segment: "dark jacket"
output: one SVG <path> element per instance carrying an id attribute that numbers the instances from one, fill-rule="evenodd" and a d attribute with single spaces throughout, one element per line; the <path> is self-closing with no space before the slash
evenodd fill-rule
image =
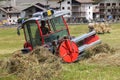
<path id="1" fill-rule="evenodd" d="M 45 27 L 41 27 L 42 33 L 44 35 L 49 33 L 49 29 Z"/>

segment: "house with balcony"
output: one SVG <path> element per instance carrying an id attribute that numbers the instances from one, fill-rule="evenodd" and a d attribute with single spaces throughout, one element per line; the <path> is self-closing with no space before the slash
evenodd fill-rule
<path id="1" fill-rule="evenodd" d="M 106 20 L 110 20 L 111 19 L 116 20 L 120 20 L 120 0 L 101 0 L 99 3 L 99 10 L 100 18 L 104 18 Z"/>
<path id="2" fill-rule="evenodd" d="M 64 16 L 66 17 L 68 22 L 71 23 L 76 22 L 74 23 L 86 22 L 91 21 L 93 18 L 93 1 L 91 0 L 8 0 L 9 5 L 14 7 L 20 11 L 21 18 L 22 17 L 31 17 L 33 13 L 40 11 L 43 11 L 49 8 L 60 10 L 68 10 L 71 12 L 68 14 Z"/>
<path id="3" fill-rule="evenodd" d="M 93 3 L 93 20 L 95 20 L 99 19 L 100 15 L 99 14 L 99 7 L 98 3 Z"/>
<path id="4" fill-rule="evenodd" d="M 87 22 L 92 20 L 93 18 L 93 1 L 91 0 L 72 0 L 71 7 L 71 16 L 68 20 L 68 22 L 73 23 Z"/>

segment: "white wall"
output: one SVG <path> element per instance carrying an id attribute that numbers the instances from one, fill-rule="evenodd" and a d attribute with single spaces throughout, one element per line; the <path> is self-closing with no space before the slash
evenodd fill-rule
<path id="1" fill-rule="evenodd" d="M 11 19 L 9 16 L 8 19 L 7 18 L 9 26 L 11 24 L 16 24 L 19 17 L 16 16 L 19 15 L 20 17 L 20 14 L 11 14 Z"/>
<path id="2" fill-rule="evenodd" d="M 72 11 L 72 1 L 70 0 L 65 0 L 65 1 L 61 3 L 61 10 L 65 11 L 64 10 L 69 10 L 70 12 L 70 14 L 65 16 L 66 17 L 71 17 L 72 13 L 71 9 Z M 64 8 L 65 9 L 63 9 L 63 8 Z M 68 8 L 69 8 L 70 9 L 68 9 Z"/>
<path id="3" fill-rule="evenodd" d="M 93 19 L 93 5 L 91 4 L 85 4 L 86 17 L 86 19 L 90 20 Z"/>

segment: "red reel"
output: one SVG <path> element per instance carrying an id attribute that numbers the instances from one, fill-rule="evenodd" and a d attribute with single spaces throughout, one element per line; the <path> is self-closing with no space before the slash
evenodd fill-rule
<path id="1" fill-rule="evenodd" d="M 85 39 L 84 40 L 84 44 L 89 44 L 98 40 L 99 40 L 99 36 L 97 35 L 93 35 Z"/>
<path id="2" fill-rule="evenodd" d="M 60 44 L 59 49 L 59 54 L 60 56 L 63 60 L 64 61 L 69 63 L 74 62 L 78 59 L 79 52 L 78 47 L 76 44 L 76 43 L 73 42 L 68 39 L 65 40 Z"/>

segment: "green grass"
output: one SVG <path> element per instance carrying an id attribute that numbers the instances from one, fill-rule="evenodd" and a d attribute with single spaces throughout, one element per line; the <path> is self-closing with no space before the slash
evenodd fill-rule
<path id="1" fill-rule="evenodd" d="M 106 66 L 93 63 L 86 63 L 86 61 L 78 61 L 80 62 L 69 64 L 62 64 L 63 66 L 63 70 L 61 76 L 60 74 L 61 78 L 60 80 L 120 80 L 120 67 L 118 66 L 111 66 L 113 65 Z M 18 36 L 16 33 L 16 28 L 4 28 L 6 29 L 0 28 L 0 59 L 2 59 L 11 55 L 11 53 L 22 48 L 23 47 L 24 39 L 23 32 L 21 32 L 21 36 Z M 99 35 L 101 40 L 103 41 L 101 42 L 107 43 L 112 47 L 119 48 L 120 50 L 120 23 L 116 23 L 118 24 L 112 24 L 112 29 L 110 34 L 101 34 Z M 74 36 L 78 36 L 83 34 L 87 32 L 88 32 L 88 30 L 87 25 L 81 24 L 83 25 L 78 24 L 80 25 L 71 25 L 69 26 L 71 35 Z M 1 77 L 1 73 L 4 72 L 0 70 L 0 80 L 18 80 L 16 76 L 12 75 L 5 77 Z M 59 80 L 57 79 L 52 79 L 55 80 Z"/>
<path id="2" fill-rule="evenodd" d="M 120 79 L 120 75 L 119 77 L 120 71 L 120 67 L 110 66 L 106 66 L 108 67 L 104 66 L 104 67 L 99 65 L 91 64 L 77 63 L 73 64 L 70 64 L 64 65 L 64 71 L 62 75 L 63 76 L 63 80 L 116 80 Z"/>
<path id="3" fill-rule="evenodd" d="M 23 47 L 24 39 L 23 34 L 22 32 L 21 36 L 18 36 L 16 32 L 16 28 L 0 28 L 0 54 L 5 54 L 12 53 L 12 52 L 22 48 Z M 21 31 L 22 31 L 22 30 L 21 29 Z"/>
<path id="4" fill-rule="evenodd" d="M 18 80 L 16 76 L 14 75 L 9 75 L 5 77 L 5 74 L 4 77 L 1 77 L 0 80 Z"/>
<path id="5" fill-rule="evenodd" d="M 111 27 L 112 25 L 112 29 L 110 34 L 108 34 L 100 35 L 100 39 L 101 38 L 103 42 L 107 43 L 111 46 L 118 48 L 120 48 L 120 24 L 112 24 Z"/>

